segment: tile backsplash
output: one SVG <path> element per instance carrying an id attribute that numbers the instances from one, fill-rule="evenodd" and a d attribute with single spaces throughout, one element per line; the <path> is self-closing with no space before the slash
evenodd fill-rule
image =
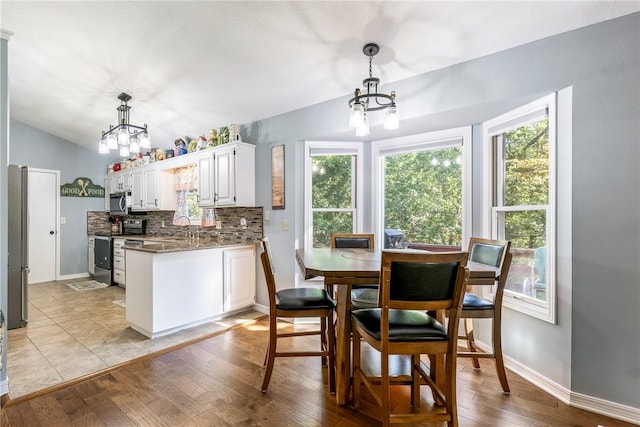
<path id="1" fill-rule="evenodd" d="M 215 217 L 222 222 L 221 230 L 214 227 L 201 227 L 196 225 L 192 226 L 192 230 L 200 230 L 200 238 L 215 238 L 227 241 L 257 241 L 263 237 L 263 207 L 224 207 L 215 209 Z M 173 236 L 180 237 L 186 237 L 188 226 L 179 226 L 173 225 L 174 211 L 155 211 L 140 215 L 125 216 L 124 219 L 147 219 L 147 225 L 146 234 L 150 236 L 167 237 Z M 110 216 L 108 212 L 98 211 L 88 211 L 87 216 L 87 230 L 88 234 L 100 233 L 105 234 L 111 234 Z M 246 228 L 242 228 L 240 224 L 241 217 L 246 219 Z"/>

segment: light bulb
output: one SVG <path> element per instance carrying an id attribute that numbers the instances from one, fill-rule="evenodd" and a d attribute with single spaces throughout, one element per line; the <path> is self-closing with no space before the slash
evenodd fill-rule
<path id="1" fill-rule="evenodd" d="M 129 149 L 130 153 L 135 154 L 139 153 L 140 152 L 140 148 L 137 136 L 132 136 L 130 140 Z"/>
<path id="2" fill-rule="evenodd" d="M 118 148 L 118 144 L 116 136 L 112 133 L 111 133 L 106 137 L 107 146 L 109 150 L 116 149 Z"/>
<path id="3" fill-rule="evenodd" d="M 363 121 L 361 125 L 356 128 L 356 136 L 365 136 L 369 135 L 370 132 L 369 127 L 369 123 L 368 118 L 365 113 L 363 120 Z"/>
<path id="4" fill-rule="evenodd" d="M 397 107 L 394 105 L 391 106 L 386 109 L 385 121 L 383 127 L 388 130 L 399 129 L 399 118 L 397 112 Z"/>
<path id="5" fill-rule="evenodd" d="M 139 143 L 141 149 L 151 149 L 150 138 L 147 132 L 145 132 L 141 135 Z"/>
<path id="6" fill-rule="evenodd" d="M 360 102 L 355 102 L 352 106 L 350 110 L 349 126 L 353 128 L 357 128 L 363 125 L 365 115 L 363 106 Z"/>
<path id="7" fill-rule="evenodd" d="M 129 134 L 126 128 L 122 127 L 118 133 L 118 144 L 122 146 L 129 145 Z"/>
<path id="8" fill-rule="evenodd" d="M 120 148 L 119 153 L 121 157 L 129 157 L 130 155 L 129 146 L 127 145 L 122 145 Z"/>
<path id="9" fill-rule="evenodd" d="M 105 138 L 102 138 L 99 142 L 99 153 L 102 154 L 107 154 L 109 151 L 107 144 L 107 142 Z"/>

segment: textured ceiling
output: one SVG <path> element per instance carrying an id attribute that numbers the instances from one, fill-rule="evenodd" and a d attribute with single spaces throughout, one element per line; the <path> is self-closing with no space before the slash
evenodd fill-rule
<path id="1" fill-rule="evenodd" d="M 455 2 L 433 1 L 414 2 L 254 1 L 171 1 L 45 2 L 0 0 L 0 28 L 14 33 L 9 42 L 10 117 L 87 148 L 96 149 L 100 131 L 117 122 L 117 95 L 124 91 L 132 95 L 131 124 L 148 123 L 153 143 L 173 141 L 177 136 L 208 133 L 209 128 L 258 120 L 350 94 L 367 74 L 368 64 L 361 47 L 367 42 L 378 42 L 383 50 L 374 58 L 374 73 L 384 84 L 640 10 L 640 2 L 571 1 L 567 2 Z"/>

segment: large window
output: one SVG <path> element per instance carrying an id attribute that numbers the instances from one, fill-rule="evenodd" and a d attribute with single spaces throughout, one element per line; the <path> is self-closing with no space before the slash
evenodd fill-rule
<path id="1" fill-rule="evenodd" d="M 554 321 L 555 281 L 555 219 L 555 175 L 556 119 L 555 96 L 550 96 L 485 123 L 486 170 L 492 171 L 486 191 L 486 198 L 490 207 L 489 227 L 494 238 L 511 241 L 513 257 L 505 293 L 505 304 L 512 307 L 549 321 Z"/>
<path id="2" fill-rule="evenodd" d="M 375 190 L 376 196 L 374 212 L 379 213 L 377 221 L 379 232 L 385 246 L 390 247 L 409 245 L 441 245 L 465 247 L 466 233 L 469 228 L 470 214 L 466 208 L 469 185 L 465 182 L 468 176 L 470 133 L 470 128 L 461 128 L 384 141 L 377 141 L 373 145 L 374 172 L 379 189 Z"/>
<path id="3" fill-rule="evenodd" d="M 330 247 L 330 234 L 336 232 L 349 233 L 362 231 L 362 143 L 306 142 L 306 157 L 305 204 L 306 208 L 305 223 L 305 247 Z"/>

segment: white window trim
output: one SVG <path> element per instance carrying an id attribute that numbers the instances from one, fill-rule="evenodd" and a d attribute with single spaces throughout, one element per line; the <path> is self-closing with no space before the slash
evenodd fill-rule
<path id="1" fill-rule="evenodd" d="M 315 150 L 321 150 L 323 155 L 343 155 L 350 154 L 356 156 L 355 189 L 355 206 L 355 232 L 359 233 L 363 232 L 363 154 L 363 142 L 321 141 L 305 141 L 305 171 L 304 194 L 304 247 L 309 248 L 313 246 L 312 221 L 311 196 L 312 166 L 312 152 Z"/>
<path id="2" fill-rule="evenodd" d="M 450 140 L 462 140 L 462 159 L 463 163 L 462 174 L 462 247 L 465 247 L 470 235 L 472 224 L 472 210 L 471 206 L 472 196 L 472 130 L 470 126 L 444 130 L 384 140 L 372 141 L 371 146 L 371 174 L 372 198 L 371 203 L 372 221 L 376 235 L 376 240 L 382 242 L 384 237 L 384 225 L 382 219 L 384 184 L 381 172 L 383 160 L 381 156 L 389 152 L 400 153 L 413 151 L 418 147 L 425 145 L 432 145 L 436 147 L 441 143 L 444 147 Z"/>
<path id="3" fill-rule="evenodd" d="M 497 238 L 497 212 L 509 211 L 509 207 L 502 206 L 494 208 L 492 200 L 493 178 L 493 153 L 492 136 L 499 132 L 506 132 L 520 117 L 524 120 L 516 124 L 520 125 L 526 122 L 530 116 L 541 109 L 548 108 L 549 128 L 549 200 L 547 216 L 548 221 L 546 233 L 548 264 L 547 268 L 550 281 L 547 287 L 547 303 L 545 304 L 530 297 L 505 290 L 503 301 L 504 306 L 550 323 L 556 323 L 557 319 L 556 300 L 557 302 L 556 249 L 558 244 L 556 232 L 557 198 L 556 192 L 557 184 L 557 148 L 558 144 L 557 131 L 558 123 L 557 116 L 557 97 L 554 93 L 526 105 L 484 122 L 482 127 L 483 141 L 483 226 L 483 235 Z M 485 290 L 485 296 L 492 298 L 489 290 Z M 540 208 L 538 205 L 527 208 Z M 519 206 L 517 210 L 522 210 L 523 206 Z M 503 129 L 500 124 L 506 124 Z"/>

